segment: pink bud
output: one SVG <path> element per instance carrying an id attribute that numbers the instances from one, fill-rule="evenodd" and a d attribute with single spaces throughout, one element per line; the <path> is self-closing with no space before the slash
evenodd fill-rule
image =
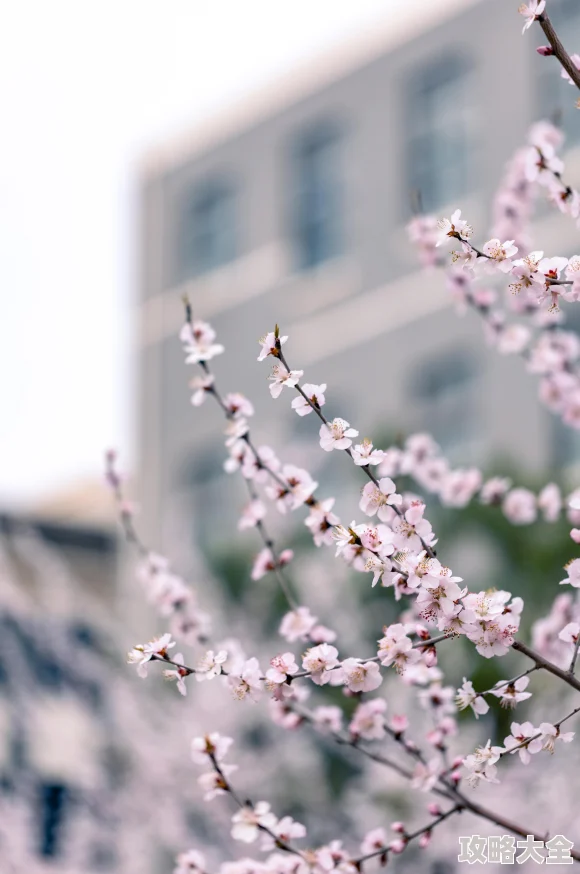
<path id="1" fill-rule="evenodd" d="M 462 757 L 458 756 L 460 757 L 455 757 L 452 762 L 452 768 L 455 769 L 461 766 L 463 761 Z"/>
<path id="2" fill-rule="evenodd" d="M 391 824 L 391 829 L 396 832 L 399 833 L 404 834 L 405 832 L 405 827 L 403 823 L 399 821 L 396 821 Z"/>
<path id="3" fill-rule="evenodd" d="M 389 844 L 389 848 L 392 853 L 399 854 L 403 852 L 406 846 L 406 842 L 403 840 L 394 840 Z"/>
<path id="4" fill-rule="evenodd" d="M 430 637 L 430 632 L 425 627 L 421 625 L 416 625 L 416 633 L 419 638 L 423 640 L 428 640 Z"/>
<path id="5" fill-rule="evenodd" d="M 437 662 L 437 655 L 435 647 L 427 647 L 423 652 L 425 665 L 428 667 L 432 667 L 436 666 Z"/>
<path id="6" fill-rule="evenodd" d="M 579 543 L 580 543 L 580 529 L 576 528 L 573 528 L 570 532 L 570 536 L 574 542 Z"/>
<path id="7" fill-rule="evenodd" d="M 436 802 L 432 802 L 428 805 L 427 809 L 430 815 L 435 816 L 439 816 L 442 812 L 440 807 Z"/>
<path id="8" fill-rule="evenodd" d="M 536 50 L 539 55 L 546 57 L 553 55 L 553 50 L 551 46 L 547 45 L 545 46 L 539 46 Z"/>
<path id="9" fill-rule="evenodd" d="M 405 715 L 393 715 L 390 724 L 391 729 L 398 733 L 402 733 L 407 729 L 409 724 L 408 719 Z"/>
<path id="10" fill-rule="evenodd" d="M 429 844 L 431 840 L 431 831 L 427 831 L 421 835 L 418 843 L 421 848 L 426 848 Z"/>
<path id="11" fill-rule="evenodd" d="M 458 771 L 453 771 L 450 776 L 451 781 L 455 783 L 457 785 L 460 783 L 462 776 L 460 772 Z"/>

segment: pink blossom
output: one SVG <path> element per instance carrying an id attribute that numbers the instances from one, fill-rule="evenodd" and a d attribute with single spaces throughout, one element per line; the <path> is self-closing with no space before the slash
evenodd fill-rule
<path id="1" fill-rule="evenodd" d="M 270 382 L 270 393 L 273 398 L 278 398 L 280 395 L 284 386 L 291 387 L 295 387 L 303 374 L 303 370 L 287 370 L 282 364 L 274 364 L 272 372 L 269 378 Z"/>
<path id="2" fill-rule="evenodd" d="M 324 384 L 318 385 L 306 383 L 302 386 L 302 391 L 306 398 L 301 395 L 292 400 L 291 406 L 299 416 L 305 416 L 313 412 L 313 405 L 320 409 L 325 403 L 325 397 L 324 393 L 328 385 Z"/>
<path id="3" fill-rule="evenodd" d="M 350 427 L 346 420 L 340 418 L 336 418 L 328 424 L 322 424 L 320 431 L 320 445 L 323 450 L 328 451 L 335 449 L 344 450 L 349 448 L 352 444 L 352 438 L 358 436 L 358 431 Z"/>
<path id="4" fill-rule="evenodd" d="M 203 403 L 207 396 L 211 391 L 214 382 L 214 378 L 213 374 L 204 374 L 203 375 L 194 377 L 189 384 L 194 391 L 191 401 L 194 406 L 199 406 Z"/>
<path id="5" fill-rule="evenodd" d="M 288 338 L 287 336 L 280 337 L 276 326 L 276 331 L 268 333 L 261 338 L 259 342 L 261 345 L 261 350 L 257 360 L 261 361 L 270 355 L 275 357 L 279 357 L 279 350 L 280 346 L 287 342 Z"/>
<path id="6" fill-rule="evenodd" d="M 568 577 L 560 582 L 560 585 L 569 584 L 575 588 L 580 588 L 580 559 L 573 559 L 565 567 L 565 569 L 568 573 Z"/>
<path id="7" fill-rule="evenodd" d="M 231 746 L 233 742 L 232 738 L 220 735 L 219 733 L 215 732 L 203 736 L 193 738 L 191 745 L 191 756 L 193 761 L 200 764 L 206 764 L 208 758 L 212 758 L 219 763 L 221 763 Z"/>
<path id="8" fill-rule="evenodd" d="M 518 247 L 514 245 L 514 240 L 508 240 L 502 243 L 496 237 L 486 242 L 483 246 L 482 251 L 498 270 L 505 273 L 510 272 L 512 265 L 512 259 L 518 251 Z"/>
<path id="9" fill-rule="evenodd" d="M 260 579 L 268 573 L 289 563 L 293 557 L 293 551 L 289 549 L 284 549 L 278 556 L 276 560 L 270 548 L 264 548 L 256 557 L 251 574 L 251 578 L 256 581 Z"/>
<path id="10" fill-rule="evenodd" d="M 176 668 L 171 670 L 164 670 L 163 673 L 164 677 L 169 680 L 176 680 L 177 684 L 177 688 L 181 695 L 186 696 L 187 692 L 185 682 L 185 678 L 189 675 L 190 671 L 187 668 L 179 667 L 184 665 L 184 658 L 182 653 L 177 653 L 172 657 L 172 662 L 176 664 Z"/>
<path id="11" fill-rule="evenodd" d="M 475 692 L 472 682 L 468 681 L 464 677 L 462 686 L 457 692 L 455 700 L 459 710 L 463 710 L 470 706 L 475 714 L 476 718 L 488 712 L 489 706 L 483 697 Z"/>
<path id="12" fill-rule="evenodd" d="M 195 676 L 197 681 L 210 680 L 222 673 L 223 667 L 228 659 L 228 654 L 226 650 L 221 650 L 216 653 L 212 650 L 208 650 L 199 661 L 196 667 L 196 672 Z"/>
<path id="13" fill-rule="evenodd" d="M 242 700 L 248 697 L 254 702 L 258 700 L 262 692 L 262 676 L 257 658 L 253 657 L 244 663 L 238 677 L 230 674 L 227 679 L 234 697 L 238 700 Z"/>
<path id="14" fill-rule="evenodd" d="M 223 778 L 215 771 L 211 771 L 200 776 L 197 781 L 204 792 L 203 800 L 209 801 L 218 796 L 226 793 L 227 789 L 225 788 Z M 222 773 L 226 778 L 237 769 L 237 765 L 222 764 L 220 767 Z"/>
<path id="15" fill-rule="evenodd" d="M 382 678 L 378 664 L 375 662 L 362 662 L 358 659 L 354 658 L 349 658 L 342 662 L 340 671 L 342 680 L 348 686 L 349 690 L 356 693 L 363 692 L 370 692 L 376 690 L 382 683 Z"/>
<path id="16" fill-rule="evenodd" d="M 511 480 L 506 478 L 494 477 L 487 481 L 482 487 L 479 498 L 482 504 L 500 504 L 503 498 L 511 486 Z"/>
<path id="17" fill-rule="evenodd" d="M 263 502 L 258 499 L 252 499 L 244 508 L 240 519 L 238 523 L 238 529 L 243 530 L 254 527 L 266 516 L 266 508 Z"/>
<path id="18" fill-rule="evenodd" d="M 528 4 L 522 3 L 517 11 L 526 19 L 522 31 L 522 35 L 526 31 L 543 12 L 545 8 L 545 0 L 529 0 Z"/>
<path id="19" fill-rule="evenodd" d="M 319 706 L 313 709 L 313 717 L 315 726 L 322 732 L 339 732 L 342 727 L 343 712 L 341 708 L 336 706 Z"/>
<path id="20" fill-rule="evenodd" d="M 387 836 L 386 832 L 383 828 L 379 827 L 366 833 L 364 838 L 360 845 L 361 855 L 366 855 L 380 850 L 386 846 L 387 840 Z"/>
<path id="21" fill-rule="evenodd" d="M 420 655 L 417 649 L 413 649 L 412 641 L 406 634 L 405 626 L 399 623 L 384 628 L 385 636 L 379 640 L 378 658 L 383 666 L 387 667 L 394 664 L 397 671 L 401 674 L 408 665 L 420 660 Z"/>
<path id="22" fill-rule="evenodd" d="M 270 805 L 267 802 L 261 801 L 256 803 L 253 807 L 245 806 L 235 813 L 232 818 L 233 826 L 231 832 L 232 837 L 237 840 L 247 843 L 253 843 L 258 836 L 261 827 L 271 829 L 275 827 L 277 823 L 277 819 L 270 809 Z"/>
<path id="23" fill-rule="evenodd" d="M 128 654 L 127 659 L 129 663 L 137 663 L 137 673 L 143 678 L 147 676 L 147 664 L 150 660 L 158 658 L 164 660 L 167 656 L 167 651 L 176 645 L 170 633 L 165 633 L 161 637 L 155 638 L 149 643 L 142 645 L 136 645 Z"/>
<path id="24" fill-rule="evenodd" d="M 538 507 L 541 511 L 546 522 L 556 522 L 560 515 L 563 503 L 560 489 L 555 483 L 550 483 L 542 489 L 538 496 L 537 503 Z"/>
<path id="25" fill-rule="evenodd" d="M 352 456 L 354 463 L 358 466 L 377 465 L 383 461 L 385 454 L 382 450 L 374 449 L 372 441 L 368 438 L 364 438 L 362 442 L 353 446 L 352 451 Z"/>
<path id="26" fill-rule="evenodd" d="M 526 326 L 519 324 L 513 324 L 503 328 L 498 337 L 497 346 L 499 352 L 504 355 L 513 354 L 521 354 L 528 345 L 532 336 L 531 332 Z"/>
<path id="27" fill-rule="evenodd" d="M 518 703 L 531 697 L 531 693 L 525 691 L 529 683 L 529 677 L 520 677 L 512 683 L 498 683 L 495 688 L 489 691 L 500 700 L 502 707 L 509 708 L 514 708 Z"/>
<path id="28" fill-rule="evenodd" d="M 424 792 L 428 792 L 434 787 L 438 780 L 443 766 L 438 756 L 426 763 L 418 762 L 413 772 L 413 776 L 411 780 L 411 786 Z"/>
<path id="29" fill-rule="evenodd" d="M 380 698 L 375 698 L 359 704 L 354 713 L 349 728 L 351 735 L 356 738 L 358 737 L 368 740 L 382 739 L 386 734 L 384 713 L 385 714 L 387 708 L 387 704 L 385 700 Z"/>
<path id="30" fill-rule="evenodd" d="M 176 866 L 172 874 L 204 874 L 205 868 L 205 857 L 199 851 L 193 850 L 179 854 L 176 859 Z"/>
<path id="31" fill-rule="evenodd" d="M 580 69 L 580 55 L 574 53 L 570 55 L 571 61 L 578 71 Z M 566 70 L 562 68 L 561 71 L 561 77 L 573 85 L 575 84 L 572 78 Z"/>
<path id="32" fill-rule="evenodd" d="M 539 727 L 541 748 L 553 754 L 556 740 L 559 740 L 564 743 L 568 743 L 572 741 L 575 735 L 575 732 L 561 732 L 559 728 L 549 723 L 541 723 Z"/>
<path id="33" fill-rule="evenodd" d="M 525 722 L 521 724 L 514 722 L 511 726 L 511 734 L 504 739 L 505 748 L 512 754 L 517 752 L 523 764 L 528 764 L 531 759 L 531 755 L 539 752 L 542 748 L 542 739 L 536 736 L 540 732 L 529 722 Z"/>
<path id="34" fill-rule="evenodd" d="M 559 639 L 566 643 L 571 643 L 575 645 L 578 641 L 578 637 L 580 633 L 580 625 L 576 622 L 570 622 L 558 634 Z"/>
<path id="35" fill-rule="evenodd" d="M 473 229 L 468 223 L 461 219 L 461 210 L 458 209 L 453 212 L 450 219 L 443 219 L 438 222 L 439 233 L 439 237 L 435 246 L 439 246 L 444 243 L 448 243 L 450 239 L 452 240 L 456 239 L 460 241 L 466 241 L 473 235 Z"/>
<path id="36" fill-rule="evenodd" d="M 309 649 L 304 655 L 302 661 L 302 665 L 303 669 L 310 672 L 312 681 L 318 685 L 325 685 L 329 680 L 329 671 L 335 667 L 338 663 L 338 650 L 333 646 L 327 643 L 323 643 Z"/>
<path id="37" fill-rule="evenodd" d="M 504 499 L 502 506 L 503 511 L 507 519 L 514 525 L 525 525 L 533 523 L 537 518 L 536 500 L 535 496 L 530 490 L 523 488 L 515 488 L 509 492 Z"/>
<path id="38" fill-rule="evenodd" d="M 283 618 L 278 632 L 289 642 L 294 642 L 298 640 L 306 640 L 318 620 L 310 612 L 307 606 L 301 606 L 286 614 Z"/>
<path id="39" fill-rule="evenodd" d="M 216 335 L 212 327 L 207 323 L 197 319 L 193 324 L 186 323 L 182 328 L 179 335 L 184 347 L 184 351 L 186 354 L 186 363 L 200 363 L 205 362 L 224 352 L 224 347 L 220 344 L 213 343 Z"/>
<path id="40" fill-rule="evenodd" d="M 339 522 L 339 517 L 331 512 L 335 502 L 335 498 L 330 498 L 323 501 L 318 502 L 310 508 L 310 512 L 308 516 L 305 520 L 305 524 L 311 531 L 315 545 L 319 547 L 324 544 L 330 546 L 333 542 L 333 529 Z"/>
<path id="41" fill-rule="evenodd" d="M 369 516 L 375 515 L 378 511 L 379 518 L 385 521 L 389 521 L 389 517 L 385 517 L 385 508 L 389 505 L 398 505 L 402 504 L 402 498 L 400 494 L 397 494 L 395 483 L 389 477 L 385 477 L 379 480 L 378 486 L 373 482 L 369 482 L 364 486 L 359 506 L 362 511 Z"/>
<path id="42" fill-rule="evenodd" d="M 440 497 L 443 504 L 450 507 L 465 507 L 480 488 L 482 484 L 482 476 L 480 471 L 475 468 L 468 469 L 458 469 L 449 473 L 444 479 L 442 485 L 440 493 Z"/>
<path id="43" fill-rule="evenodd" d="M 269 497 L 276 501 L 276 506 L 280 512 L 285 513 L 287 509 L 293 510 L 299 507 L 312 496 L 318 485 L 312 478 L 309 472 L 294 465 L 286 464 L 281 471 L 281 478 L 286 484 L 286 489 L 277 484 L 267 487 L 266 491 Z"/>

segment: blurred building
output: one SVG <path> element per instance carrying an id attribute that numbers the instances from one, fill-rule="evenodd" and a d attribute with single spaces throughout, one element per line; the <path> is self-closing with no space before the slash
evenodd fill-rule
<path id="1" fill-rule="evenodd" d="M 291 414 L 288 397 L 272 402 L 267 387 L 268 363 L 257 364 L 258 338 L 277 322 L 291 339 L 286 348 L 291 366 L 305 369 L 305 381 L 328 384 L 327 409 L 373 437 L 428 429 L 457 464 L 481 463 L 511 454 L 524 469 L 562 468 L 580 459 L 580 440 L 536 402 L 537 386 L 517 359 L 504 360 L 488 350 L 476 314 L 458 320 L 441 276 L 421 273 L 404 229 L 411 215 L 412 191 L 420 191 L 424 209 L 446 216 L 458 205 L 485 240 L 493 195 L 510 155 L 522 144 L 531 123 L 558 108 L 567 134 L 566 175 L 574 185 L 580 182 L 580 117 L 567 83 L 560 79 L 556 61 L 536 55 L 537 30 L 522 37 L 517 5 L 503 0 L 449 0 L 431 5 L 425 15 L 397 22 L 385 15 L 385 28 L 289 76 L 262 96 L 151 158 L 142 185 L 140 374 L 140 494 L 150 535 L 164 543 L 178 518 L 194 519 L 191 537 L 202 543 L 219 537 L 232 503 L 231 486 L 223 483 L 219 411 L 192 410 L 178 332 L 182 319 L 181 294 L 187 290 L 197 317 L 210 319 L 228 353 L 213 362 L 222 388 L 245 392 L 256 405 L 256 438 L 278 448 L 292 441 L 294 454 L 317 440 L 317 424 Z M 539 208 L 536 247 L 567 256 L 577 250 L 577 231 L 572 222 Z M 550 13 L 572 50 L 580 45 L 580 4 L 575 0 L 551 0 Z"/>

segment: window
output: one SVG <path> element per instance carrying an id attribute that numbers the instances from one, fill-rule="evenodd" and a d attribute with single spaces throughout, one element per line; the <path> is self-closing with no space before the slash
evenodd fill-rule
<path id="1" fill-rule="evenodd" d="M 236 256 L 235 211 L 235 196 L 233 188 L 228 184 L 216 180 L 196 189 L 187 200 L 183 212 L 180 233 L 180 251 L 179 256 L 181 279 L 206 273 L 233 260 Z"/>
<path id="2" fill-rule="evenodd" d="M 420 426 L 430 433 L 446 455 L 459 447 L 463 447 L 472 440 L 476 432 L 476 394 L 473 383 L 476 371 L 475 361 L 468 352 L 458 352 L 439 354 L 436 358 L 424 362 L 417 370 L 411 382 L 411 396 L 421 416 Z"/>
<path id="3" fill-rule="evenodd" d="M 343 207 L 342 137 L 336 128 L 328 125 L 321 125 L 302 136 L 297 144 L 294 159 L 294 177 L 292 182 L 294 189 L 294 238 L 297 254 L 298 266 L 302 269 L 312 268 L 342 253 L 344 244 Z"/>
<path id="4" fill-rule="evenodd" d="M 456 200 L 467 188 L 468 124 L 469 120 L 468 79 L 469 69 L 462 59 L 451 56 L 443 58 L 423 69 L 414 79 L 408 101 L 409 111 L 408 122 L 409 140 L 407 153 L 408 159 L 407 188 L 405 195 L 409 206 L 415 193 L 419 196 L 422 209 L 429 212 Z"/>
<path id="5" fill-rule="evenodd" d="M 576 144 L 580 142 L 580 113 L 576 107 L 577 90 L 561 77 L 560 63 L 554 58 L 544 60 L 538 65 L 540 78 L 538 85 L 538 99 L 535 113 L 538 117 L 550 119 L 562 127 L 568 144 Z M 556 30 L 564 42 L 569 52 L 580 51 L 580 2 L 576 0 L 550 0 L 549 16 Z"/>

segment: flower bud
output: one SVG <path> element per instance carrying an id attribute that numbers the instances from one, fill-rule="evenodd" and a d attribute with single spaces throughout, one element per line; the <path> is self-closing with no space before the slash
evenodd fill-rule
<path id="1" fill-rule="evenodd" d="M 435 647 L 427 647 L 423 652 L 425 665 L 428 667 L 433 667 L 437 665 L 437 655 Z"/>
<path id="2" fill-rule="evenodd" d="M 553 50 L 551 46 L 547 45 L 545 46 L 539 46 L 536 50 L 539 55 L 546 57 L 553 55 Z"/>
<path id="3" fill-rule="evenodd" d="M 430 802 L 427 808 L 429 814 L 433 816 L 438 816 L 442 813 L 440 806 L 435 802 Z"/>
<path id="4" fill-rule="evenodd" d="M 460 783 L 462 776 L 460 772 L 458 771 L 453 771 L 450 776 L 451 781 L 457 785 Z"/>
<path id="5" fill-rule="evenodd" d="M 426 848 L 429 844 L 431 840 L 431 831 L 427 831 L 421 835 L 418 842 L 421 848 Z"/>
<path id="6" fill-rule="evenodd" d="M 405 827 L 403 823 L 399 821 L 396 821 L 391 824 L 391 829 L 396 832 L 399 833 L 404 834 L 405 832 Z"/>
<path id="7" fill-rule="evenodd" d="M 399 854 L 403 852 L 406 846 L 406 842 L 401 839 L 392 841 L 389 845 L 389 850 L 395 854 Z"/>

